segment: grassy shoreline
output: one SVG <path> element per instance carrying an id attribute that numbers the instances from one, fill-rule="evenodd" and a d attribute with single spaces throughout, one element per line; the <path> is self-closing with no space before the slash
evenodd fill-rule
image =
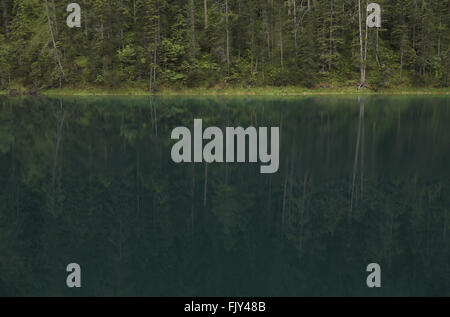
<path id="1" fill-rule="evenodd" d="M 375 91 L 369 89 L 359 90 L 353 87 L 308 89 L 299 87 L 266 87 L 244 88 L 228 88 L 224 89 L 212 88 L 193 88 L 171 89 L 164 88 L 157 92 L 150 92 L 143 89 L 135 88 L 119 88 L 115 89 L 97 88 L 74 88 L 48 89 L 39 91 L 39 96 L 299 96 L 322 95 L 450 95 L 450 88 L 423 88 L 403 87 L 384 89 Z M 9 95 L 9 90 L 1 90 L 0 95 Z M 23 95 L 26 91 L 25 89 L 19 89 Z"/>

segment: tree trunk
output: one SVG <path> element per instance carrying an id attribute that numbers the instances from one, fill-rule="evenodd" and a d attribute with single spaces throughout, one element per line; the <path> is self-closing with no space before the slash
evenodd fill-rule
<path id="1" fill-rule="evenodd" d="M 85 35 L 87 41 L 88 39 L 88 24 L 87 17 L 84 17 L 85 29 Z"/>
<path id="2" fill-rule="evenodd" d="M 55 35 L 58 36 L 58 26 L 56 14 L 56 7 L 55 2 L 56 1 L 52 0 L 52 11 L 53 19 L 55 27 Z"/>
<path id="3" fill-rule="evenodd" d="M 136 26 L 137 21 L 136 10 L 136 0 L 133 0 L 133 15 L 134 23 Z"/>
<path id="4" fill-rule="evenodd" d="M 263 55 L 261 63 L 262 75 L 262 79 L 264 82 L 265 78 L 265 71 L 264 73 L 265 67 L 264 69 L 265 61 L 264 57 Z"/>
<path id="5" fill-rule="evenodd" d="M 363 44 L 362 24 L 361 17 L 361 0 L 357 0 L 358 2 L 358 11 L 359 31 L 360 53 L 360 83 L 358 88 L 361 88 L 365 87 L 365 71 L 363 49 L 364 49 Z"/>
<path id="6" fill-rule="evenodd" d="M 252 16 L 251 21 L 251 30 L 252 28 L 251 37 L 251 53 L 250 51 L 251 56 L 250 57 L 251 61 L 250 63 L 251 75 L 253 78 L 254 66 L 253 68 L 254 62 L 254 54 L 255 34 L 254 21 Z"/>
<path id="7" fill-rule="evenodd" d="M 242 61 L 241 60 L 241 32 L 238 32 L 237 36 L 238 50 L 238 62 Z M 241 10 L 241 3 L 242 2 L 238 1 L 238 9 L 237 22 L 240 27 Z"/>
<path id="8" fill-rule="evenodd" d="M 365 34 L 364 51 L 364 75 L 366 75 L 367 56 L 368 44 L 368 25 L 366 22 Z M 366 0 L 366 8 L 368 5 L 368 1 Z M 366 21 L 366 19 L 363 20 Z M 366 15 L 367 17 L 367 14 Z"/>
<path id="9" fill-rule="evenodd" d="M 150 62 L 149 78 L 149 90 L 151 93 L 153 86 L 153 66 Z"/>
<path id="10" fill-rule="evenodd" d="M 154 42 L 153 61 L 153 65 L 150 65 L 151 68 L 150 73 L 150 91 L 152 90 L 153 86 L 153 84 L 156 80 L 156 74 L 157 60 L 157 56 L 158 42 L 160 34 L 160 22 L 158 18 L 158 20 L 157 32 L 154 36 Z M 159 18 L 159 7 L 158 9 L 158 16 Z"/>
<path id="11" fill-rule="evenodd" d="M 330 30 L 329 49 L 329 61 L 328 70 L 330 71 L 332 66 L 332 62 L 333 44 L 333 5 L 333 0 L 330 0 L 330 9 L 331 13 L 330 20 Z"/>
<path id="12" fill-rule="evenodd" d="M 56 44 L 55 38 L 53 32 L 52 23 L 51 21 L 49 9 L 48 2 L 49 1 L 45 0 L 45 4 L 46 14 L 48 22 L 49 32 L 50 30 L 51 41 L 52 41 L 55 53 L 54 54 L 61 73 L 60 80 L 60 87 L 61 85 L 61 78 L 64 77 L 65 77 L 65 75 L 61 62 L 58 50 Z"/>
<path id="13" fill-rule="evenodd" d="M 204 0 L 204 28 L 207 29 L 208 25 L 208 13 L 207 0 Z"/>
<path id="14" fill-rule="evenodd" d="M 294 22 L 294 45 L 296 51 L 298 46 L 297 41 L 297 15 L 296 4 L 296 0 L 293 0 L 293 4 L 294 16 L 293 18 Z"/>
<path id="15" fill-rule="evenodd" d="M 9 32 L 8 23 L 9 25 L 8 11 L 8 7 L 6 1 L 7 0 L 2 0 L 2 14 L 3 18 L 4 30 L 5 34 L 8 34 Z"/>
<path id="16" fill-rule="evenodd" d="M 229 24 L 229 16 L 228 18 L 229 13 L 228 0 L 225 0 L 225 12 L 226 30 L 226 52 L 227 70 L 228 75 L 230 72 L 230 43 Z"/>
<path id="17" fill-rule="evenodd" d="M 280 25 L 279 29 L 280 43 L 280 59 L 281 69 L 283 72 L 284 67 L 283 52 L 283 35 L 282 31 L 283 26 L 281 16 L 281 6 L 279 9 L 279 21 Z"/>
<path id="18" fill-rule="evenodd" d="M 402 77 L 403 61 L 403 46 L 401 49 L 401 54 L 400 58 L 401 56 L 400 63 L 400 81 L 402 81 Z"/>
<path id="19" fill-rule="evenodd" d="M 442 25 L 441 16 L 439 19 L 438 39 L 438 55 L 440 58 L 441 54 L 441 29 Z"/>
<path id="20" fill-rule="evenodd" d="M 376 32 L 376 51 L 375 49 L 376 56 L 376 60 L 378 65 L 381 71 L 382 69 L 382 65 L 380 61 L 379 54 L 379 30 L 377 27 Z"/>
<path id="21" fill-rule="evenodd" d="M 190 55 L 191 61 L 192 63 L 195 59 L 196 55 L 196 47 L 195 28 L 195 14 L 194 10 L 195 10 L 194 4 L 194 0 L 189 0 L 189 13 L 190 33 L 190 42 L 191 50 Z"/>

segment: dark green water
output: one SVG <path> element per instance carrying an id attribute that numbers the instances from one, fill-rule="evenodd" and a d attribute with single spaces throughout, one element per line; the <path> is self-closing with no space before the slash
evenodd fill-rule
<path id="1" fill-rule="evenodd" d="M 450 97 L 365 97 L 359 103 L 356 97 L 268 98 L 66 98 L 11 99 L 0 97 L 0 295 L 52 295 L 224 296 L 401 295 L 450 296 Z M 174 164 L 170 157 L 172 129 L 179 126 L 193 127 L 193 118 L 203 118 L 203 126 L 281 126 L 280 169 L 276 174 L 259 174 L 259 164 Z M 366 266 L 372 262 L 380 263 L 382 270 L 382 288 L 369 290 L 366 285 Z M 82 271 L 82 289 L 66 288 L 66 265 L 72 262 L 80 263 Z"/>

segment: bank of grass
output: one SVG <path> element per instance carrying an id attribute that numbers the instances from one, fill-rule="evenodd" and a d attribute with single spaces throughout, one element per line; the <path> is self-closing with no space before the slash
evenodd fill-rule
<path id="1" fill-rule="evenodd" d="M 375 90 L 367 89 L 359 90 L 353 87 L 318 88 L 310 89 L 290 86 L 288 87 L 260 87 L 248 88 L 230 87 L 222 89 L 220 88 L 181 88 L 177 89 L 171 88 L 163 88 L 154 92 L 150 92 L 144 89 L 138 88 L 116 88 L 118 89 L 96 87 L 82 88 L 47 89 L 39 91 L 39 95 L 44 96 L 147 96 L 151 95 L 160 96 L 297 96 L 320 95 L 423 95 L 450 95 L 450 88 L 423 88 L 401 87 Z M 8 91 L 2 90 L 0 94 L 7 95 Z M 27 90 L 19 89 L 23 93 Z"/>

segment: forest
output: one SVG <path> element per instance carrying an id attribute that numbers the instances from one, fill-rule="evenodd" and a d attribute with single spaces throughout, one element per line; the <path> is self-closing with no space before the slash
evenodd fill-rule
<path id="1" fill-rule="evenodd" d="M 166 87 L 180 88 L 203 87 L 208 88 L 290 86 L 311 88 L 366 87 L 374 89 L 394 87 L 448 87 L 450 68 L 450 0 L 376 0 L 381 7 L 381 28 L 367 28 L 366 21 L 368 1 L 358 0 L 132 0 L 78 0 L 81 10 L 81 27 L 69 28 L 66 23 L 68 1 L 56 0 L 1 0 L 0 49 L 0 90 L 22 87 L 30 89 L 104 87 L 135 87 L 155 92 Z"/>

